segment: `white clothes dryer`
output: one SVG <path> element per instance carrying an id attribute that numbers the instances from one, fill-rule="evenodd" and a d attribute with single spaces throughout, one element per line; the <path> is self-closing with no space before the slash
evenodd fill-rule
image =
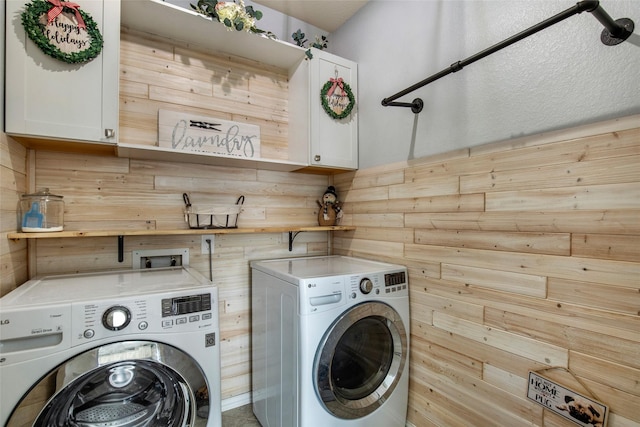
<path id="1" fill-rule="evenodd" d="M 253 411 L 263 427 L 405 427 L 408 394 L 409 316 L 409 295 L 406 267 L 343 256 L 324 256 L 252 262 L 252 315 Z"/>
<path id="2" fill-rule="evenodd" d="M 0 426 L 152 426 L 175 427 L 182 426 L 219 427 L 221 423 L 219 334 L 217 288 L 199 273 L 186 267 L 117 271 L 71 275 L 50 276 L 29 281 L 0 299 Z"/>

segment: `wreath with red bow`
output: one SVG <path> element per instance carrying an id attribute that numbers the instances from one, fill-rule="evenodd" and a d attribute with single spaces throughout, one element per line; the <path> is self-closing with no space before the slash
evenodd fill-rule
<path id="1" fill-rule="evenodd" d="M 321 90 L 320 96 L 323 108 L 330 117 L 337 120 L 346 118 L 350 115 L 355 105 L 355 98 L 349 85 L 340 78 L 332 78 L 325 83 Z"/>
<path id="2" fill-rule="evenodd" d="M 58 0 L 35 0 L 31 3 L 27 4 L 21 17 L 23 26 L 29 38 L 47 55 L 67 63 L 78 63 L 87 62 L 98 56 L 103 46 L 103 39 L 97 26 L 89 14 L 80 9 L 80 4 Z M 70 47 L 67 51 L 62 51 L 61 46 Z M 66 22 L 61 19 L 65 16 L 69 16 Z"/>

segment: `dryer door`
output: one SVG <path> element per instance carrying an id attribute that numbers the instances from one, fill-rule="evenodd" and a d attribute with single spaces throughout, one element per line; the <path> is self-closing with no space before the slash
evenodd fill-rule
<path id="1" fill-rule="evenodd" d="M 204 375 L 193 359 L 176 348 L 156 342 L 138 341 L 126 341 L 102 346 L 79 355 L 62 364 L 41 380 L 23 399 L 21 405 L 25 406 L 33 402 L 36 396 L 48 388 L 47 395 L 52 395 L 40 411 L 29 415 L 28 425 L 47 427 L 52 426 L 109 426 L 113 427 L 128 426 L 161 426 L 174 427 L 206 425 L 207 417 L 199 418 L 194 388 L 206 385 Z M 19 405 L 6 426 L 12 426 L 14 422 L 25 422 L 25 411 Z"/>
<path id="2" fill-rule="evenodd" d="M 400 316 L 390 305 L 379 302 L 367 302 L 351 308 L 341 315 L 332 325 L 326 333 L 316 354 L 314 378 L 318 395 L 327 410 L 339 418 L 352 419 L 363 417 L 373 412 L 387 400 L 397 385 L 403 370 L 408 354 L 406 330 Z"/>

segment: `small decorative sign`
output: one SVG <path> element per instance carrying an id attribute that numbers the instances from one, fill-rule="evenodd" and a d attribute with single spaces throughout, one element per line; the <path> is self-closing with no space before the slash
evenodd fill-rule
<path id="1" fill-rule="evenodd" d="M 180 151 L 206 153 L 229 157 L 249 159 L 260 159 L 260 126 L 214 118 L 199 116 L 188 113 L 184 113 L 165 110 L 159 110 L 158 122 L 159 128 L 158 146 Z"/>
<path id="2" fill-rule="evenodd" d="M 321 101 L 323 108 L 328 115 L 334 119 L 344 119 L 350 115 L 355 105 L 355 98 L 350 87 L 342 78 L 338 77 L 336 71 L 336 78 L 329 79 L 324 85 L 321 90 Z"/>
<path id="3" fill-rule="evenodd" d="M 103 45 L 103 39 L 97 26 L 89 14 L 81 10 L 79 4 L 58 0 L 35 0 L 31 3 L 26 5 L 25 10 L 22 15 L 22 24 L 29 38 L 46 54 L 61 61 L 69 63 L 81 63 L 90 61 L 99 55 Z"/>
<path id="4" fill-rule="evenodd" d="M 534 372 L 529 372 L 529 377 L 527 397 L 536 403 L 578 425 L 584 427 L 606 427 L 608 415 L 608 407 L 597 401 L 566 388 L 549 379 L 542 376 Z"/>

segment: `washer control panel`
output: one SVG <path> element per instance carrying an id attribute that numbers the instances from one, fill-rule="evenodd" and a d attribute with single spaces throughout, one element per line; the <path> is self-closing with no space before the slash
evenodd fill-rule
<path id="1" fill-rule="evenodd" d="M 166 298 L 162 300 L 162 317 L 181 315 L 197 312 L 211 310 L 211 294 L 205 293 L 203 294 L 193 295 L 170 298 Z"/>
<path id="2" fill-rule="evenodd" d="M 211 312 L 212 306 L 212 298 L 210 293 L 175 297 L 162 299 L 162 323 L 163 327 L 171 327 L 174 325 L 179 325 L 186 324 L 203 320 L 210 320 L 212 316 Z"/>
<path id="3" fill-rule="evenodd" d="M 204 288 L 187 293 L 176 292 L 153 295 L 148 295 L 112 300 L 102 300 L 87 302 L 77 302 L 72 304 L 72 345 L 108 337 L 147 333 L 180 332 L 188 332 L 211 326 L 217 317 L 215 312 L 216 306 L 214 299 L 215 292 L 203 292 Z"/>

